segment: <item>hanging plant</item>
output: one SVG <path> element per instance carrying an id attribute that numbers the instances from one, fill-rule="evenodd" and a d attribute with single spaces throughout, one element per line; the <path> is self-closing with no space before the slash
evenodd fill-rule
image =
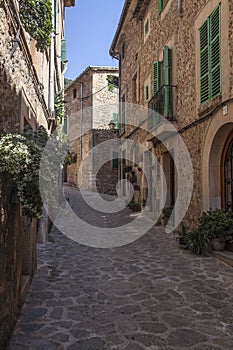
<path id="1" fill-rule="evenodd" d="M 39 170 L 41 157 L 44 145 L 45 145 L 45 132 L 40 128 L 37 132 L 27 131 L 28 137 L 17 134 L 8 134 L 0 136 L 0 173 L 10 174 L 13 178 L 17 186 L 17 191 L 19 199 L 23 206 L 25 215 L 31 218 L 34 217 L 40 218 L 42 214 L 42 202 L 39 189 Z"/>
<path id="2" fill-rule="evenodd" d="M 19 5 L 19 11 L 21 22 L 25 29 L 37 43 L 36 44 L 38 51 L 44 52 L 51 43 L 51 33 L 53 32 L 52 13 L 52 6 L 51 1 L 45 0 L 20 0 Z"/>
<path id="3" fill-rule="evenodd" d="M 69 152 L 68 150 L 68 153 L 65 159 L 64 164 L 65 165 L 71 165 L 77 162 L 77 153 L 73 152 Z"/>
<path id="4" fill-rule="evenodd" d="M 56 94 L 54 103 L 55 115 L 56 119 L 58 119 L 60 123 L 61 124 L 63 120 L 64 116 L 64 96 L 63 89 Z"/>

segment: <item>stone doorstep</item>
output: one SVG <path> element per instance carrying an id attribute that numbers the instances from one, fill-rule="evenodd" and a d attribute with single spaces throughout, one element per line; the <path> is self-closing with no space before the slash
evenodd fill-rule
<path id="1" fill-rule="evenodd" d="M 224 251 L 219 252 L 217 251 L 212 251 L 213 255 L 224 262 L 225 263 L 231 266 L 232 268 L 233 266 L 233 252 L 231 252 L 226 250 Z"/>
<path id="2" fill-rule="evenodd" d="M 24 301 L 25 299 L 30 285 L 31 279 L 30 275 L 22 275 L 21 280 L 21 300 Z"/>

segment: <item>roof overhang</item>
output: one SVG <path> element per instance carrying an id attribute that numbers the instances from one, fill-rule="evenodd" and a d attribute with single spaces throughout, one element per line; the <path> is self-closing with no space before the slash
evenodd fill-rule
<path id="1" fill-rule="evenodd" d="M 116 52 L 116 47 L 124 22 L 127 15 L 128 10 L 131 4 L 132 0 L 125 0 L 124 6 L 122 11 L 121 15 L 116 32 L 111 45 L 109 52 L 111 56 L 118 59 L 119 57 L 119 53 Z"/>
<path id="2" fill-rule="evenodd" d="M 144 16 L 148 6 L 151 0 L 138 0 L 135 8 L 133 13 L 133 17 L 139 19 L 137 20 L 142 20 Z"/>
<path id="3" fill-rule="evenodd" d="M 75 6 L 75 0 L 64 0 L 64 6 L 66 7 L 70 7 Z"/>

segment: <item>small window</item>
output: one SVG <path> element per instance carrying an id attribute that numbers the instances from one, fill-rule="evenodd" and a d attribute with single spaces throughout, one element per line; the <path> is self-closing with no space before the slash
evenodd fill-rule
<path id="1" fill-rule="evenodd" d="M 112 169 L 117 170 L 119 165 L 118 156 L 118 152 L 113 152 L 112 161 Z"/>
<path id="2" fill-rule="evenodd" d="M 170 0 L 158 0 L 158 15 L 160 15 L 163 10 L 168 2 Z"/>
<path id="3" fill-rule="evenodd" d="M 77 96 L 77 89 L 73 89 L 73 98 L 76 98 Z"/>
<path id="4" fill-rule="evenodd" d="M 146 85 L 145 88 L 145 100 L 148 101 L 149 99 L 149 85 Z"/>
<path id="5" fill-rule="evenodd" d="M 124 132 L 125 130 L 126 114 L 126 105 L 125 107 L 126 97 L 124 93 L 121 98 L 121 104 L 122 102 L 121 109 L 121 132 Z"/>
<path id="6" fill-rule="evenodd" d="M 149 30 L 149 20 L 147 17 L 144 27 L 144 36 L 146 36 L 148 34 Z"/>
<path id="7" fill-rule="evenodd" d="M 132 79 L 132 101 L 133 103 L 137 103 L 139 102 L 139 98 L 138 94 L 139 96 L 138 85 L 138 75 L 139 74 L 135 73 Z"/>
<path id="8" fill-rule="evenodd" d="M 122 44 L 121 53 L 121 59 L 123 60 L 125 57 L 125 43 Z"/>

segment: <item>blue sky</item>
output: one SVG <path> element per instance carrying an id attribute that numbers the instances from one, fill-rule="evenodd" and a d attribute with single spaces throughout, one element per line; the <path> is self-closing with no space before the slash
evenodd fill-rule
<path id="1" fill-rule="evenodd" d="M 118 61 L 109 57 L 109 51 L 118 23 L 123 6 L 125 0 L 76 0 L 76 7 L 66 8 L 65 21 L 65 36 L 67 43 L 68 69 L 66 73 L 66 77 L 72 79 L 76 78 L 87 66 L 91 65 L 95 66 L 96 65 L 118 66 Z"/>

